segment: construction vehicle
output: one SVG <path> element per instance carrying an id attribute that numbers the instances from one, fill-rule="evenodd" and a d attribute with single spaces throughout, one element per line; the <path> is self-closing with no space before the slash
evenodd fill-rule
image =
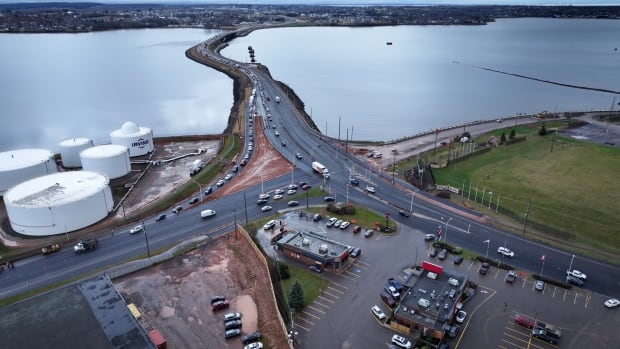
<path id="1" fill-rule="evenodd" d="M 95 237 L 95 239 L 81 240 L 74 246 L 74 252 L 77 253 L 81 253 L 86 252 L 97 249 L 98 247 L 98 241 Z"/>
<path id="2" fill-rule="evenodd" d="M 47 255 L 56 252 L 60 250 L 60 248 L 59 244 L 51 244 L 44 246 L 41 250 L 42 254 Z"/>
<path id="3" fill-rule="evenodd" d="M 314 170 L 320 174 L 326 179 L 329 179 L 330 177 L 329 169 L 320 163 L 316 161 L 314 161 L 313 163 L 312 161 L 312 166 L 313 170 Z"/>

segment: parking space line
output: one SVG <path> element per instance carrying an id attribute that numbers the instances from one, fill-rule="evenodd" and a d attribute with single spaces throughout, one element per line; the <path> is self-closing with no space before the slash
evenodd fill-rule
<path id="1" fill-rule="evenodd" d="M 295 328 L 300 328 L 308 332 L 311 330 L 308 328 L 306 328 L 302 326 L 297 323 L 295 323 Z"/>
<path id="2" fill-rule="evenodd" d="M 317 301 L 317 300 L 314 301 L 310 304 L 317 304 L 326 308 L 328 309 L 331 308 L 327 305 Z"/>
<path id="3" fill-rule="evenodd" d="M 309 308 L 318 312 L 321 312 L 319 313 L 325 314 L 325 312 L 324 311 L 314 307 L 310 305 L 308 305 L 307 308 Z"/>
<path id="4" fill-rule="evenodd" d="M 587 308 L 589 306 L 589 302 L 590 302 L 592 297 L 591 294 L 587 294 L 584 303 L 584 308 Z"/>
<path id="5" fill-rule="evenodd" d="M 320 295 L 317 297 L 319 298 L 329 302 L 333 304 L 336 302 L 332 300 L 331 300 Z"/>
<path id="6" fill-rule="evenodd" d="M 336 282 L 332 282 L 329 288 L 331 288 L 332 284 L 333 285 L 337 286 L 341 288 L 347 289 L 349 288 Z"/>
<path id="7" fill-rule="evenodd" d="M 348 271 L 349 270 L 345 271 L 345 273 L 350 274 L 356 277 L 360 277 L 360 275 L 350 272 Z"/>
<path id="8" fill-rule="evenodd" d="M 366 266 L 370 266 L 370 264 L 362 261 L 361 260 L 357 260 L 354 264 L 355 265 L 359 264 L 357 263 L 365 265 Z"/>
<path id="9" fill-rule="evenodd" d="M 306 315 L 310 316 L 318 320 L 322 319 L 321 318 L 311 313 L 304 311 L 303 314 Z M 299 315 L 297 318 L 300 318 L 305 321 L 314 325 L 314 323 L 307 319 L 303 318 L 302 319 Z"/>
<path id="10" fill-rule="evenodd" d="M 358 265 L 356 264 L 351 265 L 357 268 L 364 269 L 362 270 L 367 270 L 370 269 L 365 266 Z"/>
<path id="11" fill-rule="evenodd" d="M 336 289 L 329 287 L 328 286 L 328 290 L 334 291 L 342 295 L 344 295 L 344 292 L 337 289 Z M 337 296 L 332 294 L 327 291 L 327 289 L 322 292 L 325 293 L 331 295 L 335 297 L 337 297 Z"/>
<path id="12" fill-rule="evenodd" d="M 339 276 L 350 280 L 355 280 L 354 278 L 347 276 L 343 274 L 342 274 Z"/>

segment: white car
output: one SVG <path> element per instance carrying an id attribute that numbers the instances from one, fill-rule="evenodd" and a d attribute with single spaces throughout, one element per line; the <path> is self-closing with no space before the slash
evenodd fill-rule
<path id="1" fill-rule="evenodd" d="M 275 194 L 277 195 L 274 195 L 273 199 L 275 200 L 279 200 L 283 198 L 283 195 L 279 194 Z"/>
<path id="2" fill-rule="evenodd" d="M 583 280 L 587 280 L 587 275 L 582 272 L 581 272 L 578 270 L 575 269 L 571 271 L 567 271 L 566 274 Z"/>
<path id="3" fill-rule="evenodd" d="M 262 342 L 253 342 L 255 343 L 251 343 L 245 346 L 244 345 L 244 349 L 262 349 L 263 347 L 263 346 Z"/>
<path id="4" fill-rule="evenodd" d="M 130 235 L 131 234 L 135 234 L 141 232 L 143 229 L 142 225 L 138 225 L 134 227 L 129 230 Z"/>
<path id="5" fill-rule="evenodd" d="M 221 179 L 219 180 L 218 180 L 216 184 L 218 187 L 224 185 L 225 183 L 225 181 Z"/>
<path id="6" fill-rule="evenodd" d="M 269 194 L 265 193 L 261 194 L 259 194 L 258 198 L 261 199 L 267 199 L 271 196 Z"/>
<path id="7" fill-rule="evenodd" d="M 513 258 L 515 257 L 515 253 L 509 249 L 505 247 L 499 247 L 497 251 L 498 253 L 508 257 Z"/>
<path id="8" fill-rule="evenodd" d="M 428 233 L 430 234 L 425 234 L 424 239 L 426 241 L 434 240 L 436 238 L 436 234 L 432 234 Z"/>
<path id="9" fill-rule="evenodd" d="M 605 301 L 604 304 L 607 308 L 614 308 L 620 305 L 620 300 L 613 298 L 612 298 Z"/>
<path id="10" fill-rule="evenodd" d="M 277 131 L 275 131 L 275 136 L 279 136 L 281 134 Z"/>
<path id="11" fill-rule="evenodd" d="M 390 285 L 386 285 L 384 288 L 384 290 L 390 294 L 394 299 L 399 299 L 401 295 L 400 294 L 396 289 L 395 287 Z"/>
<path id="12" fill-rule="evenodd" d="M 326 224 L 327 227 L 331 227 L 334 226 L 337 220 L 337 218 L 333 217 L 331 219 L 330 217 Z"/>
<path id="13" fill-rule="evenodd" d="M 347 228 L 350 224 L 348 221 L 344 221 L 340 224 L 339 228 L 340 226 L 340 229 L 344 229 L 343 230 Z"/>
<path id="14" fill-rule="evenodd" d="M 371 312 L 380 320 L 384 320 L 387 318 L 384 312 L 376 305 L 375 305 L 371 308 Z"/>
<path id="15" fill-rule="evenodd" d="M 262 212 L 266 212 L 272 210 L 272 207 L 268 205 L 264 206 L 261 209 Z"/>
<path id="16" fill-rule="evenodd" d="M 297 191 L 294 189 L 289 189 L 287 192 L 288 195 L 291 195 L 296 194 Z"/>
<path id="17" fill-rule="evenodd" d="M 275 220 L 271 220 L 267 222 L 263 227 L 264 230 L 268 230 L 274 228 L 276 224 L 276 222 Z"/>
<path id="18" fill-rule="evenodd" d="M 228 174 L 223 178 L 226 180 L 230 180 L 233 176 L 233 175 L 229 173 L 230 174 Z"/>
<path id="19" fill-rule="evenodd" d="M 371 186 L 367 186 L 366 189 L 367 192 L 372 193 L 376 193 L 376 189 L 375 188 Z"/>
<path id="20" fill-rule="evenodd" d="M 212 210 L 213 209 L 209 209 L 205 210 L 202 210 L 200 214 L 201 218 L 207 218 L 212 217 L 216 215 L 216 211 Z"/>
<path id="21" fill-rule="evenodd" d="M 284 190 L 280 189 L 276 189 L 274 192 L 274 194 L 279 195 L 284 194 Z"/>
<path id="22" fill-rule="evenodd" d="M 461 310 L 457 313 L 456 320 L 457 322 L 462 323 L 464 322 L 467 315 L 467 313 L 465 311 Z"/>
<path id="23" fill-rule="evenodd" d="M 412 348 L 412 342 L 407 339 L 399 335 L 396 335 L 396 334 L 392 336 L 391 342 L 401 348 L 408 349 Z"/>

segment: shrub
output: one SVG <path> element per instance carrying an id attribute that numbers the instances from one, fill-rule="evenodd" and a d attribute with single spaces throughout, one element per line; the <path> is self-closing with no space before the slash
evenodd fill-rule
<path id="1" fill-rule="evenodd" d="M 545 136 L 547 133 L 547 131 L 544 123 L 543 123 L 538 133 L 539 133 L 540 136 Z"/>
<path id="2" fill-rule="evenodd" d="M 446 191 L 440 191 L 440 192 L 436 194 L 436 196 L 441 198 L 450 199 L 451 197 L 451 196 L 450 192 Z"/>

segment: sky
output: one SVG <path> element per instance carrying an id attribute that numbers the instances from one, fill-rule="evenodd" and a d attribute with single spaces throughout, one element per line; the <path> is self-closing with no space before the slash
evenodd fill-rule
<path id="1" fill-rule="evenodd" d="M 174 4 L 272 4 L 280 5 L 287 4 L 309 4 L 332 5 L 444 5 L 448 4 L 469 5 L 490 5 L 494 4 L 501 5 L 620 5 L 620 0 L 575 0 L 571 1 L 563 0 L 306 0 L 199 0 L 98 0 L 0 0 L 0 4 L 19 3 L 50 2 L 83 2 L 116 3 L 134 4 L 143 3 Z"/>

